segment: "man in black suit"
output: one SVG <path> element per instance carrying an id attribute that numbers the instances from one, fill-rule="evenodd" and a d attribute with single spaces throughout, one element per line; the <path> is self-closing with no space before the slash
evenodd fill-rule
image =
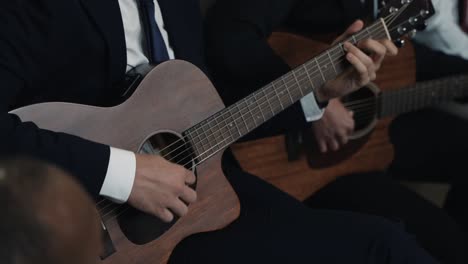
<path id="1" fill-rule="evenodd" d="M 207 26 L 207 56 L 209 65 L 212 66 L 214 80 L 226 102 L 231 103 L 259 88 L 291 70 L 284 60 L 274 52 L 267 42 L 268 37 L 276 30 L 287 30 L 308 35 L 336 32 L 340 32 L 346 25 L 359 18 L 366 17 L 372 9 L 368 4 L 375 1 L 347 0 L 323 1 L 297 0 L 270 1 L 260 0 L 218 0 L 208 15 Z M 409 232 L 413 233 L 423 246 L 444 263 L 466 263 L 468 257 L 466 253 L 466 239 L 459 225 L 445 212 L 395 181 L 385 173 L 371 173 L 343 177 L 324 188 L 305 202 L 312 208 L 348 210 L 379 215 L 394 219 L 402 219 Z M 434 114 L 429 111 L 414 118 L 403 117 L 398 119 L 391 130 L 394 142 L 398 139 L 396 160 L 391 169 L 398 175 L 402 170 L 407 178 L 432 178 L 439 180 L 448 174 L 462 176 L 454 180 L 456 184 L 448 201 L 454 204 L 464 203 L 465 199 L 459 199 L 466 190 L 466 184 L 458 184 L 466 181 L 464 175 L 454 171 L 463 167 L 468 141 L 460 142 L 468 130 L 468 124 L 455 117 L 440 113 Z M 321 119 L 296 129 L 312 129 L 322 151 L 336 150 L 347 142 L 354 125 L 352 116 L 338 99 L 330 102 Z M 457 59 L 429 51 L 418 45 L 416 51 L 419 79 L 428 73 L 432 61 L 457 62 Z M 301 119 L 305 125 L 304 118 L 307 114 L 306 107 L 297 106 L 294 113 L 288 115 L 288 119 Z M 265 125 L 262 131 L 258 130 L 244 139 L 251 139 L 279 132 Z M 461 224 L 467 224 L 464 206 L 458 206 L 458 211 L 452 210 L 452 215 L 457 216 Z M 440 140 L 433 140 L 444 133 L 451 133 L 447 138 Z M 291 128 L 284 117 L 284 130 Z M 435 122 L 449 126 L 433 127 Z M 450 71 L 455 72 L 462 67 L 453 67 Z M 252 12 L 252 7 L 262 11 L 258 13 Z M 440 157 L 450 152 L 450 156 L 444 159 Z M 396 130 L 396 124 L 402 129 Z M 429 157 L 430 153 L 438 155 Z M 450 69 L 443 70 L 447 74 Z M 433 149 L 442 150 L 437 153 Z"/>
<path id="2" fill-rule="evenodd" d="M 28 155 L 52 162 L 72 173 L 94 197 L 105 196 L 120 202 L 128 202 L 135 207 L 169 222 L 176 215 L 183 216 L 188 210 L 186 203 L 196 200 L 196 194 L 186 185 L 195 181 L 192 173 L 161 158 L 131 153 L 68 135 L 39 129 L 32 123 L 25 123 L 6 111 L 20 106 L 42 101 L 63 101 L 97 105 L 110 105 L 119 101 L 126 90 L 126 72 L 141 64 L 161 62 L 175 57 L 188 61 L 205 70 L 203 51 L 202 31 L 199 4 L 197 0 L 99 0 L 15 0 L 4 4 L 0 12 L 0 78 L 2 82 L 0 125 L 1 156 Z M 283 263 L 306 263 L 318 261 L 322 263 L 354 262 L 391 263 L 435 263 L 397 224 L 380 218 L 341 212 L 310 210 L 277 189 L 242 171 L 232 158 L 227 155 L 223 160 L 223 167 L 240 199 L 242 208 L 240 218 L 223 230 L 191 236 L 179 244 L 171 258 L 171 262 L 218 263 L 260 262 Z M 374 53 L 376 60 L 372 60 L 355 46 L 347 44 L 348 59 L 357 69 L 328 84 L 321 90 L 337 96 L 353 90 L 373 77 L 386 52 L 395 53 L 394 47 L 388 42 L 367 41 L 362 47 Z M 317 101 L 323 102 L 329 99 L 328 93 L 316 93 Z M 356 31 L 362 26 L 357 23 L 347 33 Z"/>

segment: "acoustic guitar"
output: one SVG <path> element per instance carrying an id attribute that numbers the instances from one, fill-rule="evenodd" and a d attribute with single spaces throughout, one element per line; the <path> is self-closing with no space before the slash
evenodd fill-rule
<path id="1" fill-rule="evenodd" d="M 345 54 L 342 43 L 338 43 L 323 53 L 227 108 L 223 104 L 209 80 L 198 68 L 187 62 L 175 60 L 160 64 L 147 75 L 129 99 L 119 105 L 107 108 L 69 103 L 42 103 L 21 108 L 10 112 L 19 116 L 23 122 L 31 121 L 44 129 L 72 134 L 83 138 L 136 152 L 154 153 L 194 171 L 197 177 L 196 189 L 198 194 L 198 201 L 190 205 L 188 214 L 168 224 L 142 213 L 126 217 L 126 212 L 131 211 L 129 205 L 118 205 L 104 199 L 97 204 L 100 211 L 105 239 L 105 252 L 101 255 L 102 263 L 122 264 L 135 263 L 166 263 L 176 245 L 183 239 L 191 234 L 216 230 L 225 227 L 239 216 L 240 208 L 238 198 L 222 172 L 221 155 L 227 147 L 307 94 L 323 86 L 326 81 L 334 79 L 347 68 L 344 58 Z M 393 0 L 381 11 L 381 19 L 349 38 L 349 42 L 356 43 L 367 38 L 380 39 L 387 38 L 396 39 L 416 28 L 434 13 L 432 3 L 424 0 Z M 141 233 L 136 232 L 137 228 L 145 230 Z"/>
<path id="2" fill-rule="evenodd" d="M 389 117 L 393 117 L 399 114 L 410 112 L 437 105 L 451 100 L 464 98 L 468 96 L 468 75 L 458 75 L 429 81 L 419 82 L 414 85 L 393 90 L 381 91 L 376 84 L 371 83 L 367 86 L 343 98 L 342 101 L 345 107 L 354 112 L 355 129 L 354 133 L 350 136 L 350 141 L 340 150 L 336 152 L 330 152 L 326 154 L 320 153 L 317 146 L 313 146 L 315 142 L 308 142 L 306 150 L 309 163 L 312 168 L 320 168 L 332 166 L 347 159 L 366 143 L 371 133 L 375 128 L 379 120 Z M 308 140 L 312 141 L 310 136 Z"/>

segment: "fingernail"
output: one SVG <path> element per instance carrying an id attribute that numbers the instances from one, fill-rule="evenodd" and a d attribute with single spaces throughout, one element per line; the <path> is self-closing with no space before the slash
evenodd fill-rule
<path id="1" fill-rule="evenodd" d="M 344 51 L 348 52 L 349 46 L 350 45 L 349 42 L 345 42 L 343 45 L 343 47 Z"/>

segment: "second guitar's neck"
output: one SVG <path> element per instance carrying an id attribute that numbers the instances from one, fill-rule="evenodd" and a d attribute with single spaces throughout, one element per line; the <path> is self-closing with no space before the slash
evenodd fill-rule
<path id="1" fill-rule="evenodd" d="M 380 98 L 380 104 L 379 117 L 384 117 L 391 116 L 424 108 L 429 106 L 438 104 L 445 101 L 468 96 L 468 75 L 463 75 L 459 76 L 449 77 L 436 80 L 417 83 L 416 85 L 399 90 L 383 92 Z"/>

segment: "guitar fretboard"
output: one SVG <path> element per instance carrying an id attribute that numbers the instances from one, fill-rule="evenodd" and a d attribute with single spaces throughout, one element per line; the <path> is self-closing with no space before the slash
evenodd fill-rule
<path id="1" fill-rule="evenodd" d="M 198 162 L 202 162 L 239 139 L 270 119 L 308 94 L 321 87 L 328 81 L 334 79 L 344 71 L 347 66 L 344 57 L 346 53 L 341 42 L 300 66 L 227 108 L 219 112 L 184 132 L 184 136 L 192 143 Z M 384 20 L 380 20 L 346 40 L 354 44 L 362 40 L 370 38 L 381 39 L 389 37 Z"/>
<path id="2" fill-rule="evenodd" d="M 450 77 L 430 81 L 420 82 L 413 86 L 399 90 L 384 92 L 380 98 L 381 101 L 379 113 L 379 117 L 391 116 L 424 108 L 433 105 L 449 100 L 468 96 L 468 76 L 466 75 Z"/>

